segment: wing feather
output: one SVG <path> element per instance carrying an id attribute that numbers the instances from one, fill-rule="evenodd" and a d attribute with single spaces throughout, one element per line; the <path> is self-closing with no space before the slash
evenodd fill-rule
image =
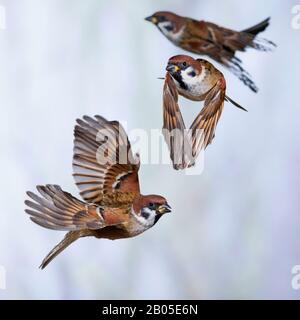
<path id="1" fill-rule="evenodd" d="M 83 199 L 90 203 L 103 204 L 108 199 L 108 195 L 115 199 L 121 199 L 127 203 L 132 201 L 136 194 L 140 192 L 138 179 L 139 161 L 138 157 L 134 158 L 131 150 L 131 146 L 124 128 L 116 121 L 108 121 L 102 117 L 97 115 L 93 118 L 84 115 L 83 119 L 78 119 L 75 127 L 74 136 L 73 176 Z M 127 197 L 115 195 L 116 193 L 124 193 Z"/>
<path id="2" fill-rule="evenodd" d="M 204 102 L 204 106 L 203 108 L 195 119 L 191 126 L 192 136 L 193 156 L 196 157 L 202 149 L 206 149 L 207 145 L 211 143 L 214 137 L 217 124 L 223 110 L 225 96 L 225 92 L 226 86 L 224 78 L 220 78 L 208 94 Z"/>
<path id="3" fill-rule="evenodd" d="M 164 137 L 169 149 L 170 153 L 170 157 L 172 161 L 174 169 L 178 170 L 184 166 L 185 160 L 184 146 L 185 140 L 185 126 L 183 118 L 179 108 L 178 101 L 178 94 L 176 86 L 173 79 L 168 72 L 165 78 L 165 82 L 163 92 L 163 133 Z"/>
<path id="4" fill-rule="evenodd" d="M 26 209 L 25 212 L 30 215 L 31 220 L 39 225 L 49 229 L 66 231 L 70 231 L 86 229 L 99 229 L 106 226 L 103 216 L 99 215 L 98 213 L 102 209 L 92 205 L 87 205 L 83 202 L 77 199 L 70 194 L 64 191 L 58 185 L 48 185 L 44 186 L 38 186 L 37 189 L 40 195 L 37 195 L 32 192 L 27 192 L 27 194 L 31 200 L 26 200 L 24 204 L 31 209 Z"/>

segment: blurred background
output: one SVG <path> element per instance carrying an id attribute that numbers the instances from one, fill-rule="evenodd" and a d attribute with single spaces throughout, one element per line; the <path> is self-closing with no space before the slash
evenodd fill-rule
<path id="1" fill-rule="evenodd" d="M 0 53 L 1 163 L 0 263 L 6 270 L 6 290 L 0 290 L 0 299 L 233 299 L 300 298 L 300 291 L 291 289 L 292 267 L 300 262 L 300 192 L 299 65 L 300 31 L 291 28 L 292 8 L 298 2 L 274 0 L 241 2 L 237 0 L 218 1 L 180 0 L 143 1 L 65 0 L 0 0 L 0 5 L 6 8 L 6 30 L 0 30 Z M 140 171 L 141 192 L 163 194 L 168 200 L 174 211 L 147 232 L 133 239 L 114 241 L 90 239 L 82 239 L 71 246 L 43 271 L 37 268 L 50 249 L 63 237 L 64 233 L 44 229 L 32 223 L 24 212 L 25 190 L 34 190 L 37 184 L 55 183 L 78 197 L 78 192 L 72 177 L 73 128 L 75 119 L 85 114 L 99 114 L 113 120 L 127 121 L 128 129 L 143 128 L 148 130 L 162 127 L 162 81 L 156 78 L 163 76 L 168 57 L 185 52 L 168 42 L 154 26 L 142 19 L 159 10 L 167 10 L 195 18 L 208 20 L 236 30 L 246 29 L 271 15 L 271 25 L 261 36 L 275 42 L 278 46 L 274 52 L 266 53 L 250 50 L 238 55 L 260 89 L 258 94 L 253 93 L 228 71 L 216 64 L 227 78 L 227 94 L 248 109 L 248 114 L 226 104 L 213 143 L 206 151 L 204 172 L 199 176 L 190 176 L 174 171 L 169 165 L 143 165 Z M 190 119 L 199 112 L 200 105 L 182 100 L 183 115 Z"/>

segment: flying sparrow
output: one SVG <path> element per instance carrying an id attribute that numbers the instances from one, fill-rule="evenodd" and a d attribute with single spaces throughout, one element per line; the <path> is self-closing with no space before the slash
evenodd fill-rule
<path id="1" fill-rule="evenodd" d="M 144 19 L 151 22 L 162 32 L 164 36 L 177 46 L 192 53 L 205 55 L 213 59 L 229 69 L 246 85 L 253 91 L 257 93 L 258 89 L 250 76 L 241 65 L 242 61 L 235 55 L 237 51 L 244 51 L 248 47 L 263 51 L 270 51 L 276 46 L 273 42 L 263 39 L 256 38 L 257 34 L 263 31 L 268 27 L 270 18 L 268 18 L 254 26 L 241 31 L 236 31 L 221 27 L 213 23 L 204 21 L 198 21 L 187 17 L 183 17 L 170 12 L 157 12 L 150 16 Z"/>
<path id="2" fill-rule="evenodd" d="M 79 200 L 56 185 L 36 186 L 40 195 L 30 192 L 26 193 L 31 199 L 24 202 L 30 208 L 25 210 L 29 215 L 32 221 L 43 227 L 55 230 L 68 231 L 64 239 L 50 251 L 43 261 L 40 267 L 45 268 L 49 262 L 73 242 L 81 237 L 92 236 L 97 238 L 116 239 L 133 237 L 138 235 L 155 225 L 162 215 L 172 211 L 165 198 L 158 195 L 141 195 L 138 176 L 140 163 L 138 153 L 134 158 L 126 133 L 118 121 L 108 121 L 101 116 L 89 117 L 84 115 L 83 120 L 78 119 L 74 132 L 74 138 L 73 174 L 77 186 L 84 201 Z"/>
<path id="3" fill-rule="evenodd" d="M 163 135 L 168 145 L 173 166 L 176 170 L 183 169 L 193 166 L 196 158 L 201 150 L 206 148 L 212 141 L 214 137 L 217 124 L 223 109 L 224 101 L 230 102 L 235 106 L 245 111 L 248 111 L 242 107 L 226 95 L 226 82 L 222 73 L 218 70 L 209 62 L 203 59 L 193 59 L 192 57 L 184 55 L 178 55 L 169 59 L 168 64 L 166 68 L 167 72 L 164 85 L 163 94 Z M 184 121 L 178 105 L 178 94 L 192 101 L 204 101 L 204 106 L 193 122 L 189 130 L 190 135 L 185 134 L 186 129 Z"/>

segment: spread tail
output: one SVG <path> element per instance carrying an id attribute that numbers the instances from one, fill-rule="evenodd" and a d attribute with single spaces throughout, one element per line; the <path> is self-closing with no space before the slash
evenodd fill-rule
<path id="1" fill-rule="evenodd" d="M 265 51 L 269 51 L 273 50 L 276 46 L 273 42 L 266 39 L 258 38 L 256 37 L 259 33 L 263 31 L 269 26 L 270 22 L 270 17 L 251 27 L 241 31 L 240 34 L 240 41 L 246 45 L 258 50 Z"/>

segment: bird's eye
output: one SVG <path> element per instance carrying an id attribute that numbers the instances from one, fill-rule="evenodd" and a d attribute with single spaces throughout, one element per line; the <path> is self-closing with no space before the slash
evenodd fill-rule
<path id="1" fill-rule="evenodd" d="M 151 202 L 148 204 L 149 209 L 155 209 L 155 204 Z"/>
<path id="2" fill-rule="evenodd" d="M 185 67 L 188 65 L 186 64 L 188 63 L 184 62 L 181 64 Z"/>

